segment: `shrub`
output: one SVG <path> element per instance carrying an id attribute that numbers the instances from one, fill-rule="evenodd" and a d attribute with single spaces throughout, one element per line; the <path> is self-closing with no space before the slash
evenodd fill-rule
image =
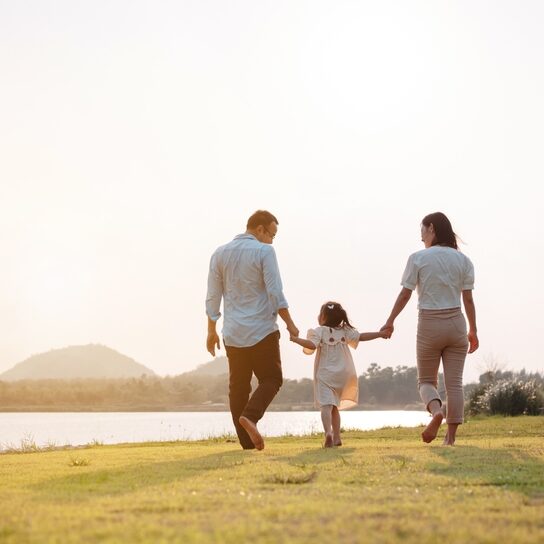
<path id="1" fill-rule="evenodd" d="M 491 384 L 478 384 L 473 387 L 468 395 L 468 399 L 465 404 L 465 409 L 466 413 L 472 415 L 476 415 L 481 413 L 485 411 L 485 406 L 482 401 L 482 396 L 484 395 Z"/>
<path id="2" fill-rule="evenodd" d="M 512 379 L 510 380 L 501 380 L 495 383 L 489 384 L 483 393 L 475 403 L 477 410 L 491 414 L 497 414 L 513 416 L 518 415 L 538 415 L 544 408 L 544 397 L 535 380 L 524 381 L 522 380 Z"/>

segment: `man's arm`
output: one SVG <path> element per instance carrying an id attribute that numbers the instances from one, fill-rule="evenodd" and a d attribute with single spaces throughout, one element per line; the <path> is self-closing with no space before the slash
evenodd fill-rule
<path id="1" fill-rule="evenodd" d="M 282 308 L 278 310 L 278 314 L 282 319 L 285 323 L 290 336 L 297 337 L 299 336 L 299 329 L 295 325 L 290 315 L 288 308 Z"/>
<path id="2" fill-rule="evenodd" d="M 283 288 L 276 256 L 274 250 L 270 247 L 265 250 L 262 263 L 265 286 L 270 301 L 274 309 L 286 324 L 289 335 L 297 337 L 299 334 L 299 330 L 295 325 L 290 315 L 288 308 L 288 304 L 283 293 Z"/>
<path id="3" fill-rule="evenodd" d="M 211 257 L 208 278 L 208 285 L 206 301 L 206 311 L 208 318 L 208 328 L 206 344 L 207 351 L 213 356 L 215 356 L 215 347 L 220 348 L 220 343 L 216 328 L 216 324 L 221 315 L 220 311 L 220 307 L 223 294 L 223 289 L 222 278 L 217 266 L 215 254 Z"/>
<path id="4" fill-rule="evenodd" d="M 215 346 L 219 351 L 220 347 L 220 340 L 218 335 L 216 331 L 216 321 L 213 321 L 208 315 L 208 330 L 206 344 L 207 351 L 213 356 L 215 357 Z"/>

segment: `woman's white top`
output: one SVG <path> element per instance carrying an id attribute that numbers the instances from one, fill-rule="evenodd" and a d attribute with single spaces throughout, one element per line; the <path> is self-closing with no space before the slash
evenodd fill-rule
<path id="1" fill-rule="evenodd" d="M 461 307 L 461 291 L 466 290 L 472 290 L 474 286 L 474 267 L 469 258 L 455 248 L 435 245 L 412 254 L 409 258 L 402 278 L 401 285 L 408 289 L 413 290 L 417 288 L 419 309 L 444 309 Z"/>
<path id="2" fill-rule="evenodd" d="M 322 326 L 308 330 L 307 337 L 316 347 L 316 353 L 314 365 L 314 398 L 316 407 L 327 405 L 337 406 L 341 410 L 358 405 L 358 380 L 350 348 L 356 349 L 359 342 L 360 333 L 355 329 L 347 327 L 332 328 L 325 326 Z M 312 354 L 315 350 L 304 348 L 304 353 Z"/>

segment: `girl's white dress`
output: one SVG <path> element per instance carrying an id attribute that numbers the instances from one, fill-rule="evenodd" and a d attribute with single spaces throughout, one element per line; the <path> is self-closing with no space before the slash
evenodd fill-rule
<path id="1" fill-rule="evenodd" d="M 355 329 L 347 327 L 332 328 L 325 326 L 321 326 L 314 329 L 308 329 L 307 338 L 316 346 L 316 350 L 303 348 L 304 353 L 309 354 L 316 352 L 314 367 L 314 396 L 316 408 L 325 405 L 335 405 L 341 410 L 351 408 L 358 404 L 358 380 L 350 348 L 357 349 L 360 333 Z"/>

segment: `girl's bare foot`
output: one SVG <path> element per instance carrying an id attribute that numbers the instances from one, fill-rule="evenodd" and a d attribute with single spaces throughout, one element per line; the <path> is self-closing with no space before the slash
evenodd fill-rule
<path id="1" fill-rule="evenodd" d="M 333 438 L 332 434 L 327 434 L 325 440 L 323 447 L 325 448 L 329 448 L 333 447 Z"/>
<path id="2" fill-rule="evenodd" d="M 444 416 L 441 410 L 434 414 L 430 422 L 421 435 L 424 442 L 429 443 L 433 441 L 436 437 Z"/>
<path id="3" fill-rule="evenodd" d="M 257 450 L 264 450 L 264 441 L 262 437 L 257 428 L 256 424 L 244 416 L 240 416 L 239 421 L 240 425 L 245 429 L 254 445 Z"/>

